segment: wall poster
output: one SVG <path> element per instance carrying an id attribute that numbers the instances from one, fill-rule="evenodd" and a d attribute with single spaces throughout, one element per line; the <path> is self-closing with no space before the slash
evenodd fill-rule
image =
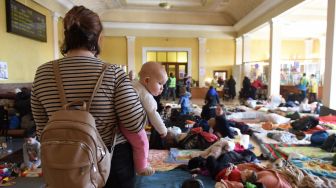
<path id="1" fill-rule="evenodd" d="M 0 61 L 0 80 L 7 80 L 8 78 L 8 67 L 6 62 L 4 62 Z"/>

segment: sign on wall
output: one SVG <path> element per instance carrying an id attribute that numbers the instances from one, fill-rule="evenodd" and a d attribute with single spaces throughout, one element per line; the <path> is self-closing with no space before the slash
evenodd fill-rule
<path id="1" fill-rule="evenodd" d="M 40 41 L 45 42 L 47 41 L 46 28 L 46 16 L 20 3 L 14 0 L 6 0 L 6 12 L 7 32 L 8 32 L 27 37 Z"/>
<path id="2" fill-rule="evenodd" d="M 0 80 L 7 80 L 8 78 L 8 67 L 6 62 L 1 62 L 0 60 Z"/>

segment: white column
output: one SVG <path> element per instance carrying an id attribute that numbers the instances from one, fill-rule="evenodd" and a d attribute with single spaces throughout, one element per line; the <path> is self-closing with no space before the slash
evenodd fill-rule
<path id="1" fill-rule="evenodd" d="M 236 38 L 235 41 L 236 53 L 235 64 L 233 68 L 233 76 L 236 82 L 236 92 L 237 94 L 240 90 L 242 82 L 242 72 L 243 54 L 243 50 L 242 37 L 238 37 L 240 38 Z"/>
<path id="2" fill-rule="evenodd" d="M 270 52 L 268 80 L 268 96 L 273 95 L 279 95 L 280 93 L 280 73 L 281 53 L 281 29 L 280 24 L 275 21 L 276 20 L 272 20 L 268 23 L 270 23 Z"/>
<path id="3" fill-rule="evenodd" d="M 135 69 L 135 36 L 126 36 L 127 40 L 127 60 L 128 72 L 132 70 L 135 74 L 136 76 L 137 74 L 137 73 Z"/>
<path id="4" fill-rule="evenodd" d="M 326 38 L 327 37 L 323 36 L 319 38 L 320 46 L 319 50 L 320 66 L 320 82 L 319 85 L 321 82 L 323 86 L 324 82 L 324 76 L 325 68 L 326 52 Z"/>
<path id="5" fill-rule="evenodd" d="M 249 35 L 245 34 L 242 38 L 243 39 L 242 46 L 242 51 L 243 73 L 242 77 L 246 76 L 250 77 L 250 70 L 251 72 L 250 65 L 245 63 L 251 61 L 250 55 L 251 47 L 251 39 Z"/>
<path id="6" fill-rule="evenodd" d="M 206 68 L 205 63 L 206 65 L 206 38 L 198 38 L 199 42 L 199 87 L 205 87 L 205 78 Z"/>
<path id="7" fill-rule="evenodd" d="M 58 23 L 60 15 L 58 13 L 54 12 L 53 15 L 53 35 L 54 51 L 54 59 L 58 59 L 59 57 L 60 48 L 59 45 L 59 41 L 58 41 L 59 39 L 58 34 L 59 36 L 58 29 Z"/>
<path id="8" fill-rule="evenodd" d="M 335 0 L 328 0 L 327 22 L 326 44 L 326 57 L 325 68 L 324 81 L 323 92 L 322 101 L 324 105 L 332 109 L 336 109 L 336 62 L 335 64 L 336 58 L 336 34 L 335 30 L 336 20 L 335 21 L 336 14 L 335 16 L 336 5 Z"/>

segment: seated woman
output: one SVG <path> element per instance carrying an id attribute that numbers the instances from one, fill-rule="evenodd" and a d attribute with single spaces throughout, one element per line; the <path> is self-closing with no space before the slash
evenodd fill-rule
<path id="1" fill-rule="evenodd" d="M 205 103 L 208 104 L 209 102 L 209 105 L 214 106 L 215 106 L 220 103 L 218 94 L 216 90 L 213 86 L 210 86 L 209 90 L 208 90 L 206 95 L 205 98 Z"/>
<path id="2" fill-rule="evenodd" d="M 205 104 L 202 109 L 201 116 L 202 119 L 208 120 L 213 117 L 215 117 L 215 113 L 216 105 L 220 103 L 218 94 L 214 87 L 212 86 L 211 85 L 205 97 Z"/>

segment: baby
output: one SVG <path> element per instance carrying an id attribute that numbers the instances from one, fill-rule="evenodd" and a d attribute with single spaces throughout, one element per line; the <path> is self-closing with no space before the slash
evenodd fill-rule
<path id="1" fill-rule="evenodd" d="M 146 62 L 142 67 L 139 73 L 139 80 L 134 82 L 133 81 L 133 86 L 137 93 L 149 119 L 150 123 L 160 135 L 163 139 L 167 134 L 167 129 L 157 110 L 157 104 L 153 96 L 157 96 L 161 94 L 163 90 L 163 86 L 167 80 L 167 74 L 165 70 L 160 63 L 152 62 Z M 137 133 L 131 133 L 126 130 L 124 126 L 120 126 L 120 130 L 130 143 L 133 149 L 133 154 L 135 169 L 138 175 L 147 176 L 154 174 L 155 170 L 151 167 L 149 165 L 147 161 L 148 155 L 149 146 L 148 139 L 146 133 L 144 129 Z"/>

